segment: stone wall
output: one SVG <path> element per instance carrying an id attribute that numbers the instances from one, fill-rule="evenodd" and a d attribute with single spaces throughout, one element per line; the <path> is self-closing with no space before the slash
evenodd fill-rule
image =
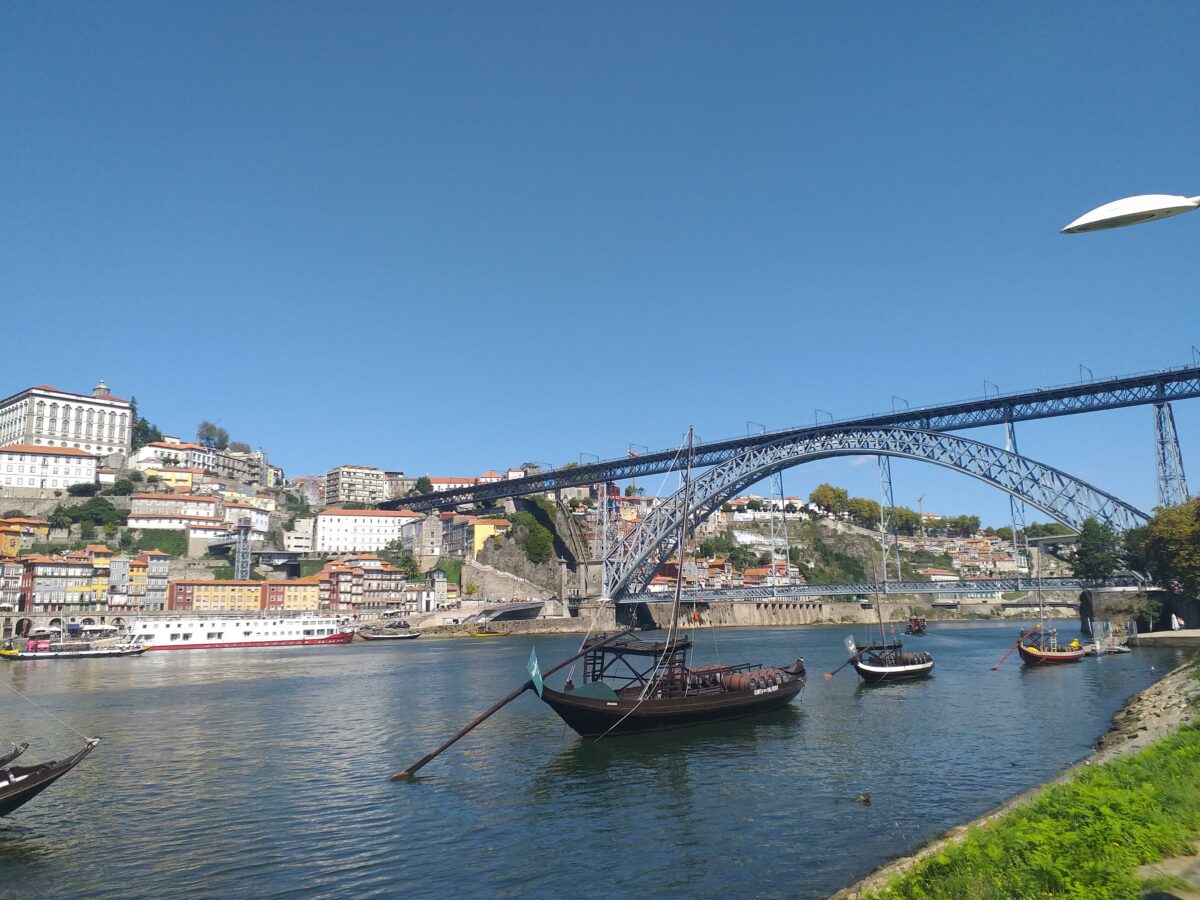
<path id="1" fill-rule="evenodd" d="M 479 585 L 479 599 L 494 601 L 519 601 L 527 599 L 546 599 L 557 594 L 557 591 L 549 590 L 542 584 L 538 584 L 520 576 L 471 559 L 464 559 L 462 569 L 462 586 L 472 583 Z"/>

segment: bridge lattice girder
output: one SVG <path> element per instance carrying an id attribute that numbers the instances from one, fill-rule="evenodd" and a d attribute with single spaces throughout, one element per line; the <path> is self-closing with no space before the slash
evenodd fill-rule
<path id="1" fill-rule="evenodd" d="M 754 446 L 692 478 L 690 509 L 684 509 L 684 489 L 676 491 L 637 525 L 605 559 L 605 584 L 611 596 L 645 590 L 656 571 L 677 548 L 680 519 L 686 516 L 688 532 L 725 502 L 757 482 L 782 469 L 824 458 L 846 455 L 883 455 L 932 463 L 964 473 L 1016 496 L 1076 531 L 1089 516 L 1121 532 L 1148 521 L 1147 514 L 1094 487 L 1052 467 L 987 444 L 944 433 L 894 428 L 881 428 L 784 437 L 766 445 Z"/>
<path id="2" fill-rule="evenodd" d="M 765 446 L 784 438 L 794 439 L 869 428 L 902 428 L 929 431 L 950 431 L 1200 397 L 1200 365 L 1143 374 L 909 409 L 810 426 L 697 444 L 694 465 L 700 467 L 719 464 L 754 446 Z M 421 511 L 604 482 L 646 477 L 682 468 L 679 451 L 667 450 L 532 474 L 526 477 L 388 501 L 380 507 Z"/>

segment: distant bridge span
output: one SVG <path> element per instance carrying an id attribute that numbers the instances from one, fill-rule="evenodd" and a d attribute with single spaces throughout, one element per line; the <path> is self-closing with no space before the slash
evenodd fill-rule
<path id="1" fill-rule="evenodd" d="M 1037 584 L 1033 578 L 1013 576 L 1009 577 L 932 582 L 928 581 L 876 582 L 872 581 L 817 585 L 758 585 L 750 587 L 702 589 L 690 589 L 683 591 L 681 603 L 688 604 L 735 600 L 746 601 L 794 600 L 848 596 L 861 596 L 919 594 L 962 595 L 1003 592 L 1033 591 Z M 1090 580 L 1070 577 L 1041 578 L 1041 588 L 1045 591 L 1078 591 L 1087 589 L 1121 587 L 1137 587 L 1145 584 L 1134 577 L 1121 577 L 1097 580 Z M 673 602 L 674 592 L 643 592 L 622 594 L 616 602 L 620 604 L 632 604 L 648 602 Z"/>
<path id="2" fill-rule="evenodd" d="M 688 533 L 724 503 L 757 482 L 784 469 L 823 458 L 850 455 L 888 456 L 932 463 L 967 474 L 1004 491 L 1045 512 L 1077 532 L 1089 516 L 1121 532 L 1145 523 L 1149 515 L 1105 492 L 1059 470 L 996 447 L 946 433 L 890 428 L 874 428 L 778 437 L 770 444 L 753 446 L 692 478 L 686 509 L 683 487 L 659 504 L 627 534 L 605 560 L 605 587 L 614 599 L 627 591 L 643 593 L 661 564 L 676 551 L 681 520 L 686 517 Z"/>
<path id="3" fill-rule="evenodd" d="M 1200 397 L 1200 366 L 1186 366 L 1150 373 L 1034 390 L 830 422 L 696 445 L 694 464 L 697 468 L 720 464 L 752 448 L 766 446 L 782 440 L 808 439 L 855 430 L 887 428 L 942 432 L 1143 405 L 1163 406 L 1171 401 Z M 670 450 L 541 472 L 522 478 L 386 501 L 381 508 L 422 511 L 612 481 L 619 481 L 679 470 L 683 466 L 678 451 Z"/>

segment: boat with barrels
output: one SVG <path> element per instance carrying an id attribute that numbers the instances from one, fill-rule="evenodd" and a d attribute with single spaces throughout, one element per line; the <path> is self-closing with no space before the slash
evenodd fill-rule
<path id="1" fill-rule="evenodd" d="M 146 648 L 139 644 L 99 645 L 84 641 L 53 642 L 49 640 L 29 639 L 24 649 L 18 649 L 11 640 L 6 642 L 0 652 L 0 658 L 11 661 L 29 661 L 57 659 L 85 659 L 134 656 L 142 654 Z"/>
<path id="2" fill-rule="evenodd" d="M 583 737 L 670 730 L 756 714 L 787 705 L 806 685 L 806 673 L 803 658 L 783 667 L 770 667 L 755 663 L 690 667 L 686 664 L 692 640 L 676 636 L 664 641 L 644 641 L 627 635 L 617 640 L 593 639 L 584 658 L 584 682 L 577 687 L 570 682 L 560 691 L 544 685 L 540 696 L 566 724 Z"/>
<path id="3" fill-rule="evenodd" d="M 847 649 L 851 655 L 851 665 L 866 683 L 913 680 L 929 676 L 934 668 L 934 659 L 929 652 L 905 653 L 901 641 L 873 643 L 861 648 L 857 646 L 852 637 L 847 637 L 846 642 Z"/>

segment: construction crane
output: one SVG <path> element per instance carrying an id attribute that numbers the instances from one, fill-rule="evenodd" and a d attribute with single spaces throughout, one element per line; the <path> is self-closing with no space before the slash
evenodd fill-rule
<path id="1" fill-rule="evenodd" d="M 918 499 L 919 509 L 919 526 L 922 539 L 926 538 L 925 529 L 925 524 L 923 514 L 923 501 L 925 498 L 926 494 L 922 494 Z"/>

